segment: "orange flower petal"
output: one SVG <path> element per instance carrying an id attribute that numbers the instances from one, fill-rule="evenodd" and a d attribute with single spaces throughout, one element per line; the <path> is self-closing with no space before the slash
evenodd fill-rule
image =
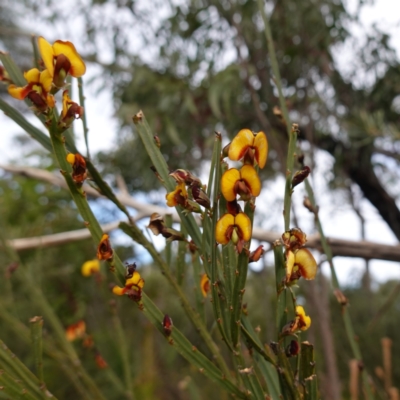
<path id="1" fill-rule="evenodd" d="M 300 271 L 302 277 L 307 280 L 311 280 L 315 278 L 317 271 L 317 264 L 312 254 L 307 248 L 302 248 L 295 252 L 295 265 L 297 265 Z"/>
<path id="2" fill-rule="evenodd" d="M 19 100 L 23 100 L 28 95 L 31 90 L 31 87 L 28 85 L 24 87 L 18 87 L 15 85 L 12 84 L 8 86 L 8 93 L 14 98 Z"/>
<path id="3" fill-rule="evenodd" d="M 250 190 L 252 195 L 256 197 L 260 194 L 261 188 L 261 182 L 257 173 L 253 166 L 249 165 L 244 165 L 241 169 L 240 171 L 241 179 L 245 181 L 246 184 Z"/>
<path id="4" fill-rule="evenodd" d="M 226 234 L 230 226 L 234 225 L 235 221 L 235 217 L 233 215 L 229 214 L 225 214 L 217 221 L 216 228 L 216 241 L 220 244 L 226 244 L 228 243 L 230 239 Z"/>
<path id="5" fill-rule="evenodd" d="M 305 314 L 304 308 L 301 306 L 297 306 L 296 309 L 296 314 L 299 319 L 298 325 L 300 329 L 300 330 L 304 331 L 308 329 L 311 325 L 311 318 Z"/>
<path id="6" fill-rule="evenodd" d="M 201 289 L 201 291 L 204 297 L 207 297 L 207 294 L 210 290 L 210 282 L 208 277 L 207 274 L 203 274 L 201 277 L 200 285 Z"/>
<path id="7" fill-rule="evenodd" d="M 287 250 L 286 253 L 286 278 L 288 282 L 292 273 L 295 261 L 295 256 L 293 252 L 289 250 Z"/>
<path id="8" fill-rule="evenodd" d="M 54 53 L 53 48 L 43 37 L 39 37 L 38 40 L 38 45 L 41 56 L 46 68 L 49 72 L 50 76 L 54 76 Z"/>
<path id="9" fill-rule="evenodd" d="M 232 141 L 229 148 L 228 156 L 231 160 L 236 161 L 240 160 L 244 155 L 244 154 L 249 147 L 253 146 L 254 136 L 252 132 L 248 129 L 242 129 L 235 137 Z"/>
<path id="10" fill-rule="evenodd" d="M 258 132 L 254 139 L 255 158 L 258 164 L 261 169 L 265 166 L 267 160 L 268 148 L 268 143 L 267 138 L 264 132 L 260 131 L 261 132 Z"/>
<path id="11" fill-rule="evenodd" d="M 78 53 L 74 45 L 70 41 L 65 41 L 57 40 L 53 45 L 53 49 L 55 56 L 63 54 L 67 57 L 71 64 L 69 72 L 73 77 L 81 77 L 86 72 L 86 67 L 84 62 Z"/>
<path id="12" fill-rule="evenodd" d="M 29 83 L 39 83 L 40 79 L 40 71 L 36 68 L 31 69 L 31 70 L 24 72 L 24 77 L 27 81 Z"/>
<path id="13" fill-rule="evenodd" d="M 221 182 L 221 191 L 225 199 L 230 202 L 235 200 L 237 195 L 234 189 L 236 181 L 240 180 L 241 176 L 239 170 L 235 169 L 236 168 L 231 168 L 222 175 Z"/>
<path id="14" fill-rule="evenodd" d="M 166 197 L 167 205 L 167 206 L 172 207 L 176 206 L 178 205 L 177 196 L 181 195 L 182 197 L 187 198 L 187 192 L 186 187 L 184 182 L 182 182 L 178 184 L 173 192 L 167 193 Z"/>
<path id="15" fill-rule="evenodd" d="M 237 226 L 240 230 L 240 239 L 241 239 L 246 242 L 250 240 L 252 231 L 251 222 L 248 216 L 244 213 L 238 213 L 235 218 L 234 216 L 235 221 L 234 221 L 236 228 Z"/>

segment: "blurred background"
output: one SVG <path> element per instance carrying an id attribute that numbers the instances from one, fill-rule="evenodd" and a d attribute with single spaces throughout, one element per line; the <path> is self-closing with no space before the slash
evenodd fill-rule
<path id="1" fill-rule="evenodd" d="M 118 190 L 117 177 L 122 178 L 130 195 L 143 203 L 165 206 L 164 193 L 150 168 L 151 164 L 132 125 L 132 115 L 142 108 L 154 133 L 160 137 L 163 153 L 171 169 L 184 168 L 203 178 L 207 176 L 215 130 L 222 132 L 225 144 L 242 128 L 266 131 L 270 147 L 267 167 L 262 171 L 263 191 L 257 202 L 256 226 L 268 232 L 283 232 L 282 207 L 287 144 L 285 126 L 279 114 L 277 92 L 271 73 L 262 20 L 255 0 L 184 0 L 168 1 L 124 0 L 46 1 L 0 0 L 0 50 L 9 52 L 24 72 L 32 67 L 32 34 L 45 37 L 49 42 L 59 39 L 72 41 L 88 65 L 84 81 L 91 158 L 108 182 Z M 342 240 L 354 249 L 350 259 L 340 246 L 335 253 L 335 264 L 342 287 L 350 302 L 350 310 L 367 367 L 384 399 L 384 383 L 381 378 L 382 355 L 381 338 L 392 338 L 393 384 L 400 382 L 400 345 L 395 341 L 400 313 L 400 251 L 397 245 L 400 235 L 399 185 L 400 91 L 400 6 L 391 1 L 287 0 L 266 3 L 291 120 L 300 124 L 299 144 L 312 171 L 311 179 L 320 209 L 320 217 L 327 236 Z M 117 317 L 127 335 L 135 392 L 138 399 L 181 399 L 224 398 L 221 392 L 182 360 L 129 304 L 114 299 L 109 292 L 106 268 L 95 277 L 83 278 L 79 270 L 83 262 L 95 256 L 95 247 L 89 238 L 62 245 L 18 251 L 12 255 L 0 249 L 1 267 L 5 277 L 0 284 L 4 299 L 0 301 L 0 337 L 29 365 L 32 361 L 29 344 L 21 333 L 31 317 L 44 314 L 19 276 L 18 268 L 28 268 L 33 272 L 32 285 L 41 288 L 65 328 L 83 319 L 99 353 L 109 366 L 101 369 L 91 353 L 77 343 L 81 359 L 108 399 L 127 398 L 110 384 L 123 375 L 114 326 Z M 83 228 L 67 191 L 47 182 L 10 172 L 8 166 L 57 170 L 53 158 L 3 114 L 0 118 L 0 222 L 4 240 L 50 235 Z M 344 333 L 339 306 L 330 289 L 330 272 L 324 256 L 314 250 L 322 268 L 317 280 L 299 290 L 314 322 L 307 338 L 316 345 L 322 399 L 348 398 L 350 349 Z M 111 237 L 124 261 L 137 261 L 146 280 L 146 291 L 182 328 L 196 344 L 197 333 L 192 331 L 159 271 L 152 268 L 150 258 L 116 230 Z M 246 301 L 255 325 L 259 324 L 264 342 L 274 339 L 274 285 L 271 253 L 267 254 L 250 272 Z M 44 367 L 49 388 L 60 399 L 81 398 L 78 390 L 65 379 L 63 369 L 49 356 Z M 305 192 L 298 186 L 293 197 L 293 223 L 311 236 L 315 231 L 313 216 L 302 205 Z M 92 198 L 91 203 L 101 224 L 124 219 L 120 212 L 109 202 Z M 19 109 L 32 123 L 40 127 L 31 110 L 9 98 L 5 84 L 0 86 L 0 97 Z M 77 120 L 75 132 L 79 149 L 86 154 L 81 125 Z M 188 268 L 186 285 L 189 293 L 196 278 Z M 356 252 L 368 240 L 369 256 Z M 77 99 L 76 86 L 71 86 L 72 96 Z M 156 241 L 161 251 L 164 244 Z"/>

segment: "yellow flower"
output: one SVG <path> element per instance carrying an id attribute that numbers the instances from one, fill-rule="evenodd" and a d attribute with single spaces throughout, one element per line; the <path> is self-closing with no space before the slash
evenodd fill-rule
<path id="1" fill-rule="evenodd" d="M 260 194 L 261 188 L 261 183 L 257 172 L 252 165 L 245 165 L 239 170 L 232 168 L 230 169 L 223 174 L 221 180 L 221 190 L 223 195 L 228 202 L 234 201 L 239 193 L 241 200 L 248 201 L 252 196 L 256 197 Z"/>
<path id="2" fill-rule="evenodd" d="M 301 306 L 297 306 L 296 309 L 296 324 L 297 330 L 305 331 L 306 330 L 311 326 L 311 318 L 305 314 L 304 308 Z"/>
<path id="3" fill-rule="evenodd" d="M 100 268 L 100 262 L 96 259 L 88 261 L 87 261 L 83 264 L 81 268 L 81 272 L 84 277 L 88 277 L 94 273 L 95 273 L 99 272 Z"/>
<path id="4" fill-rule="evenodd" d="M 248 160 L 250 161 L 245 163 L 253 164 L 255 158 L 260 168 L 264 168 L 267 160 L 268 146 L 268 142 L 265 133 L 261 131 L 255 134 L 248 129 L 242 129 L 235 137 L 231 143 L 229 147 L 228 157 L 233 161 L 237 161 L 243 158 L 247 161 Z"/>
<path id="5" fill-rule="evenodd" d="M 210 282 L 208 277 L 207 274 L 203 274 L 201 277 L 200 284 L 201 291 L 204 297 L 207 297 L 207 294 L 210 290 Z"/>
<path id="6" fill-rule="evenodd" d="M 307 280 L 312 280 L 315 278 L 317 271 L 317 264 L 315 259 L 312 254 L 307 248 L 301 248 L 293 252 L 290 250 L 286 250 L 286 280 L 287 282 L 299 279 L 301 277 Z"/>
<path id="7" fill-rule="evenodd" d="M 43 112 L 47 111 L 49 107 L 52 108 L 56 104 L 53 96 L 49 94 L 51 88 L 52 80 L 50 73 L 47 69 L 41 72 L 36 68 L 34 68 L 24 73 L 24 77 L 28 83 L 23 87 L 18 87 L 13 84 L 9 85 L 8 91 L 11 96 L 19 100 L 22 100 L 28 97 L 39 111 Z"/>
<path id="8" fill-rule="evenodd" d="M 145 281 L 140 276 L 139 272 L 134 271 L 131 276 L 126 279 L 124 287 L 114 286 L 112 290 L 114 294 L 121 296 L 125 294 L 131 298 L 135 301 L 139 301 L 141 298 L 142 289 L 144 286 Z"/>
<path id="9" fill-rule="evenodd" d="M 67 73 L 74 77 L 79 77 L 83 76 L 86 70 L 86 67 L 84 62 L 76 50 L 74 45 L 71 42 L 58 40 L 52 45 L 42 37 L 39 37 L 38 41 L 38 45 L 41 56 L 45 65 L 53 79 L 54 85 L 58 88 L 63 87 Z"/>
<path id="10" fill-rule="evenodd" d="M 178 205 L 178 204 L 184 206 L 188 197 L 186 187 L 184 182 L 179 182 L 181 183 L 178 183 L 174 191 L 169 193 L 167 193 L 166 198 L 167 202 L 167 206 L 172 207 L 174 207 Z"/>
<path id="11" fill-rule="evenodd" d="M 75 183 L 82 184 L 87 177 L 86 161 L 85 160 L 79 153 L 73 154 L 74 153 L 69 153 L 66 158 L 67 162 L 72 165 L 72 167 L 73 171 L 71 176 Z"/>
<path id="12" fill-rule="evenodd" d="M 248 242 L 251 238 L 252 229 L 250 220 L 248 216 L 244 213 L 238 213 L 235 217 L 231 214 L 225 214 L 217 221 L 216 228 L 216 241 L 220 244 L 226 244 L 232 241 L 236 246 L 239 254 L 242 250 L 244 242 Z"/>

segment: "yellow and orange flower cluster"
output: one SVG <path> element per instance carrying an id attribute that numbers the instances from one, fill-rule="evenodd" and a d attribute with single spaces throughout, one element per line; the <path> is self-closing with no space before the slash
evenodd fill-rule
<path id="1" fill-rule="evenodd" d="M 23 100 L 29 98 L 38 112 L 46 114 L 55 106 L 54 94 L 66 85 L 65 78 L 69 75 L 76 77 L 80 77 L 86 72 L 86 67 L 84 62 L 71 42 L 58 40 L 52 45 L 46 41 L 43 37 L 39 37 L 38 42 L 39 51 L 45 67 L 41 72 L 38 68 L 34 68 L 24 73 L 24 77 L 28 84 L 22 87 L 18 87 L 14 84 L 9 84 L 8 91 L 11 96 L 19 100 Z M 63 110 L 60 118 L 62 125 L 66 128 L 71 124 L 73 119 L 82 116 L 83 110 L 80 106 L 70 100 L 65 93 L 63 101 Z"/>
<path id="2" fill-rule="evenodd" d="M 221 192 L 227 202 L 227 212 L 218 221 L 216 225 L 216 241 L 220 244 L 224 245 L 232 242 L 236 247 L 239 253 L 242 251 L 245 242 L 248 242 L 251 238 L 252 231 L 251 220 L 241 209 L 236 201 L 251 201 L 260 194 L 261 188 L 261 182 L 256 167 L 263 168 L 266 164 L 268 148 L 268 142 L 264 132 L 254 133 L 248 129 L 242 129 L 224 150 L 231 161 L 238 161 L 242 160 L 243 165 L 240 169 L 232 168 L 223 173 L 221 180 Z"/>
<path id="3" fill-rule="evenodd" d="M 282 240 L 286 250 L 285 252 L 286 258 L 286 283 L 296 281 L 301 277 L 307 280 L 311 280 L 315 278 L 317 271 L 317 264 L 312 254 L 308 249 L 304 248 L 306 241 L 306 235 L 299 228 L 294 228 L 282 234 Z"/>
<path id="4" fill-rule="evenodd" d="M 307 315 L 306 314 L 304 308 L 301 306 L 296 306 L 295 315 L 295 319 L 289 322 L 283 329 L 281 333 L 283 335 L 288 335 L 297 333 L 302 331 L 306 331 L 311 325 L 311 318 Z"/>
<path id="5" fill-rule="evenodd" d="M 136 271 L 136 264 L 134 263 L 127 266 L 127 272 L 125 276 L 126 279 L 124 287 L 114 286 L 112 290 L 114 294 L 121 296 L 126 295 L 133 300 L 137 302 L 141 300 L 142 294 L 142 289 L 144 286 L 145 281 L 141 277 L 138 271 Z"/>

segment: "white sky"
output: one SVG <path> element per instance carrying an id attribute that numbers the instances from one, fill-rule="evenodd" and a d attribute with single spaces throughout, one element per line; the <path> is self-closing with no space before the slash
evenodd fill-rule
<path id="1" fill-rule="evenodd" d="M 338 199 L 332 205 L 332 198 L 326 187 L 324 178 L 325 170 L 329 170 L 329 157 L 324 157 L 317 163 L 319 171 L 312 171 L 315 178 L 315 193 L 327 193 L 317 198 L 321 207 L 320 216 L 327 236 L 337 237 L 356 240 L 360 239 L 359 222 L 350 208 Z M 108 150 L 114 146 L 116 137 L 118 133 L 118 124 L 113 115 L 113 102 L 111 93 L 107 91 L 97 92 L 93 86 L 85 86 L 86 102 L 85 111 L 89 128 L 89 146 L 92 154 L 102 150 Z M 392 0 L 377 0 L 374 5 L 364 6 L 360 17 L 363 24 L 362 28 L 355 25 L 351 27 L 352 32 L 362 40 L 364 33 L 374 24 L 392 35 L 392 43 L 400 56 L 400 2 Z M 362 201 L 362 209 L 367 220 L 367 240 L 395 245 L 397 241 L 375 210 L 367 201 Z M 22 131 L 4 116 L 0 113 L 0 155 L 1 163 L 5 163 L 9 160 L 18 157 L 18 150 L 13 143 L 13 138 Z M 337 272 L 342 283 L 357 283 L 364 269 L 364 260 L 356 259 L 335 258 Z M 370 268 L 374 278 L 381 281 L 391 278 L 400 279 L 400 264 L 374 260 L 370 262 Z M 267 205 L 271 200 L 271 192 L 274 192 L 276 197 L 283 197 L 284 186 L 283 180 L 279 179 L 264 190 L 263 196 Z M 344 70 L 352 56 L 352 49 L 345 46 L 337 51 L 336 61 Z M 306 231 L 307 226 L 312 231 L 312 219 L 302 207 L 298 206 L 304 226 L 301 227 Z M 78 144 L 79 150 L 85 150 L 80 121 L 75 124 L 79 139 Z M 302 189 L 296 189 L 294 199 L 295 203 L 301 203 L 303 199 Z M 84 78 L 87 82 L 96 72 L 95 67 L 88 65 L 88 71 Z M 351 12 L 355 12 L 356 0 L 350 0 L 347 7 Z M 328 269 L 325 265 L 322 270 L 329 274 Z M 75 43 L 79 51 L 79 42 Z M 259 205 L 265 202 L 259 201 Z"/>

